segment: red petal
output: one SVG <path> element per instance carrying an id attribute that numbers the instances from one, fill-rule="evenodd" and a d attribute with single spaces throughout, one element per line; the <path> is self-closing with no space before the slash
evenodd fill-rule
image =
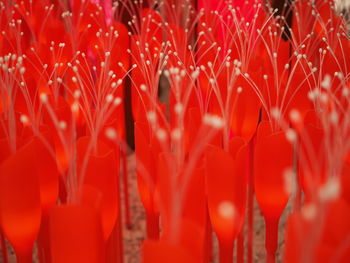
<path id="1" fill-rule="evenodd" d="M 24 146 L 14 154 L 4 161 L 0 167 L 0 221 L 5 235 L 17 252 L 19 251 L 28 252 L 28 249 L 31 249 L 37 236 L 40 227 L 41 211 L 39 180 L 37 175 L 37 171 L 33 158 L 37 158 L 36 152 L 32 142 Z"/>
<path id="2" fill-rule="evenodd" d="M 171 263 L 196 263 L 199 262 L 192 258 L 186 250 L 182 247 L 178 245 L 174 245 L 166 243 L 161 241 L 157 242 L 153 241 L 145 241 L 143 245 L 143 258 L 142 263 L 165 263 L 163 262 Z"/>
<path id="3" fill-rule="evenodd" d="M 239 232 L 242 225 L 245 212 L 246 194 L 246 178 L 245 174 L 238 173 L 237 163 L 233 159 L 230 154 L 217 147 L 209 146 L 207 150 L 207 183 L 208 199 L 209 213 L 213 227 L 219 238 L 220 239 L 226 242 L 233 242 Z"/>
<path id="4" fill-rule="evenodd" d="M 79 175 L 78 177 L 79 181 L 84 176 L 82 182 L 84 186 L 90 186 L 96 189 L 102 193 L 101 208 L 103 233 L 106 240 L 111 233 L 118 215 L 119 175 L 119 153 L 111 149 L 106 145 L 99 141 L 98 140 L 89 153 L 89 145 L 92 139 L 91 137 L 82 137 L 77 142 L 77 170 Z M 85 174 L 82 176 L 82 169 L 86 156 L 87 160 Z"/>
<path id="5" fill-rule="evenodd" d="M 100 221 L 100 217 L 96 210 L 87 206 L 70 205 L 68 206 L 55 207 L 50 214 L 50 225 L 51 241 L 50 239 L 52 258 L 52 263 L 75 263 L 79 262 L 90 263 L 99 263 L 104 262 L 104 243 Z"/>
<path id="6" fill-rule="evenodd" d="M 254 183 L 255 187 L 257 201 L 265 217 L 274 219 L 278 219 L 285 207 L 289 198 L 289 194 L 285 191 L 286 188 L 284 176 L 287 169 L 291 169 L 292 165 L 293 155 L 292 145 L 286 138 L 285 133 L 281 132 L 266 137 L 258 141 L 255 148 L 254 165 L 255 179 Z"/>

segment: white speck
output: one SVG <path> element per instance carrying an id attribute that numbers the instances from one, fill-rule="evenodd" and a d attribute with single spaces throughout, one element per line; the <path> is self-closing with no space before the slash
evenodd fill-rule
<path id="1" fill-rule="evenodd" d="M 157 130 L 156 133 L 157 138 L 161 141 L 163 141 L 167 138 L 167 134 L 165 130 L 160 128 L 160 129 Z"/>
<path id="2" fill-rule="evenodd" d="M 235 73 L 237 76 L 241 74 L 241 72 L 239 68 L 237 66 L 235 69 Z"/>
<path id="3" fill-rule="evenodd" d="M 20 117 L 20 121 L 24 124 L 25 124 L 29 123 L 29 119 L 26 115 L 22 114 Z"/>
<path id="4" fill-rule="evenodd" d="M 329 74 L 326 74 L 322 82 L 321 83 L 321 87 L 327 90 L 329 90 L 331 86 L 331 78 Z"/>
<path id="5" fill-rule="evenodd" d="M 341 191 L 341 187 L 339 179 L 336 177 L 330 177 L 325 184 L 321 186 L 318 192 L 319 197 L 321 201 L 331 201 L 336 200 L 339 196 Z"/>
<path id="6" fill-rule="evenodd" d="M 309 221 L 314 220 L 317 214 L 317 209 L 316 205 L 312 204 L 305 204 L 301 209 L 302 216 L 307 220 Z"/>
<path id="7" fill-rule="evenodd" d="M 113 94 L 108 94 L 106 97 L 106 102 L 108 103 L 112 102 L 114 98 Z"/>
<path id="8" fill-rule="evenodd" d="M 276 119 L 279 119 L 281 115 L 280 109 L 276 107 L 272 107 L 270 112 L 272 117 Z"/>
<path id="9" fill-rule="evenodd" d="M 198 70 L 196 70 L 192 72 L 191 76 L 194 81 L 199 75 L 200 71 Z"/>
<path id="10" fill-rule="evenodd" d="M 47 103 L 48 99 L 47 94 L 43 93 L 40 94 L 40 99 L 43 104 Z"/>
<path id="11" fill-rule="evenodd" d="M 117 137 L 117 133 L 115 129 L 110 127 L 108 128 L 106 128 L 105 133 L 106 137 L 111 140 L 115 140 Z"/>
<path id="12" fill-rule="evenodd" d="M 296 123 L 301 121 L 301 116 L 300 112 L 296 109 L 292 109 L 289 114 L 290 118 L 292 122 Z"/>
<path id="13" fill-rule="evenodd" d="M 297 135 L 295 131 L 292 129 L 290 128 L 286 130 L 285 134 L 288 141 L 292 143 L 296 141 L 297 137 Z"/>
<path id="14" fill-rule="evenodd" d="M 61 121 L 58 123 L 58 127 L 62 130 L 65 130 L 67 127 L 67 123 L 65 121 Z"/>
<path id="15" fill-rule="evenodd" d="M 71 111 L 74 112 L 78 112 L 79 110 L 79 104 L 76 102 L 74 102 L 71 106 Z"/>
<path id="16" fill-rule="evenodd" d="M 205 114 L 203 117 L 203 123 L 207 125 L 211 126 L 216 129 L 220 129 L 224 126 L 224 122 L 221 117 L 217 116 L 218 115 Z"/>
<path id="17" fill-rule="evenodd" d="M 181 131 L 179 128 L 175 128 L 172 132 L 171 135 L 172 139 L 177 140 L 179 140 L 181 137 L 182 132 Z"/>
<path id="18" fill-rule="evenodd" d="M 175 104 L 174 109 L 175 113 L 180 114 L 183 112 L 183 105 L 180 103 L 176 103 L 176 106 Z"/>
<path id="19" fill-rule="evenodd" d="M 140 90 L 145 92 L 147 90 L 147 86 L 145 84 L 141 84 L 140 86 Z"/>
<path id="20" fill-rule="evenodd" d="M 122 99 L 120 97 L 116 97 L 114 100 L 114 102 L 113 102 L 115 106 L 119 106 L 122 102 Z"/>
<path id="21" fill-rule="evenodd" d="M 235 207 L 233 203 L 229 201 L 223 201 L 219 204 L 218 209 L 218 211 L 219 215 L 226 219 L 230 219 L 231 220 L 236 216 L 237 212 Z"/>
<path id="22" fill-rule="evenodd" d="M 316 88 L 315 89 L 308 92 L 308 98 L 312 101 L 313 101 L 317 98 L 319 94 L 319 90 Z"/>
<path id="23" fill-rule="evenodd" d="M 154 111 L 150 111 L 147 113 L 147 117 L 148 121 L 153 123 L 156 122 L 157 116 L 155 112 Z"/>
<path id="24" fill-rule="evenodd" d="M 335 125 L 338 124 L 339 119 L 339 115 L 338 114 L 334 109 L 330 114 L 329 116 L 331 123 Z"/>
<path id="25" fill-rule="evenodd" d="M 75 99 L 78 99 L 81 95 L 81 94 L 80 90 L 75 90 L 73 95 Z"/>

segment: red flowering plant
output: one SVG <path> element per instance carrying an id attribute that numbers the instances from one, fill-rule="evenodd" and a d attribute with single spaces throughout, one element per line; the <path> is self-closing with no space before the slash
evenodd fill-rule
<path id="1" fill-rule="evenodd" d="M 60 223 L 54 218 L 66 217 L 68 225 L 78 218 L 84 219 L 82 215 L 73 216 L 69 214 L 69 210 L 59 206 L 55 208 L 59 212 L 51 214 L 51 208 L 57 203 L 59 193 L 60 202 L 76 209 L 85 204 L 91 211 L 86 214 L 99 220 L 94 221 L 106 243 L 115 228 L 118 217 L 120 227 L 119 198 L 119 148 L 104 136 L 106 127 L 122 142 L 125 138 L 123 113 L 123 80 L 129 73 L 129 59 L 126 52 L 129 42 L 126 26 L 108 19 L 97 4 L 86 2 L 62 3 L 56 10 L 49 1 L 22 1 L 14 6 L 4 6 L 4 32 L 11 32 L 11 37 L 2 39 L 3 51 L 12 50 L 3 60 L 3 78 L 1 92 L 2 124 L 5 148 L 13 150 L 2 153 L 2 192 L 1 219 L 3 232 L 16 250 L 19 261 L 31 262 L 31 248 L 39 232 L 39 256 L 41 261 L 72 261 L 69 245 L 64 247 L 60 241 L 66 240 L 64 234 L 56 231 Z M 16 167 L 16 160 L 26 158 L 26 165 Z M 28 229 L 22 231 L 17 224 L 24 224 Z M 81 236 L 71 242 L 81 242 L 85 239 Z M 97 255 L 105 255 L 103 246 Z M 101 171 L 104 177 L 100 176 L 95 171 Z M 66 255 L 58 258 L 55 253 Z M 12 21 L 9 30 L 7 20 Z M 41 156 L 42 165 L 36 157 Z M 39 17 L 43 17 L 43 22 L 39 23 Z M 86 238 L 84 242 L 88 244 L 90 239 Z M 14 41 L 16 33 L 19 41 Z M 99 258 L 90 257 L 98 262 Z M 22 36 L 25 41 L 21 43 Z"/>
<path id="2" fill-rule="evenodd" d="M 313 57 L 318 68 L 315 87 L 308 94 L 308 98 L 313 104 L 313 110 L 307 113 L 303 120 L 296 111 L 292 117 L 295 127 L 301 127 L 296 138 L 299 142 L 298 152 L 299 160 L 299 173 L 297 178 L 300 189 L 295 189 L 297 193 L 297 209 L 289 219 L 285 255 L 285 262 L 304 262 L 308 261 L 323 262 L 329 262 L 333 260 L 340 262 L 345 262 L 349 256 L 349 246 L 347 228 L 347 218 L 349 213 L 347 183 L 347 163 L 349 134 L 347 120 L 349 105 L 348 97 L 349 73 L 347 67 L 348 62 L 345 58 L 349 52 L 349 42 L 347 38 L 348 34 L 343 20 L 335 14 L 333 2 L 316 4 L 313 8 L 315 18 L 312 22 L 317 30 L 317 42 L 318 54 Z M 300 208 L 300 190 L 305 194 L 305 200 Z M 292 234 L 293 229 L 299 231 L 303 235 L 296 235 Z M 304 240 L 298 244 L 296 240 Z"/>
<path id="3" fill-rule="evenodd" d="M 39 262 L 124 262 L 121 195 L 125 197 L 125 226 L 132 227 L 129 209 L 129 190 L 126 164 L 128 149 L 125 138 L 130 137 L 135 141 L 136 171 L 138 194 L 145 209 L 147 232 L 140 257 L 143 262 L 210 262 L 214 251 L 212 235 L 214 230 L 218 241 L 220 262 L 253 262 L 254 202 L 255 198 L 265 221 L 266 262 L 276 262 L 281 214 L 287 213 L 286 241 L 283 262 L 347 262 L 349 255 L 350 184 L 349 177 L 349 60 L 350 46 L 348 29 L 334 2 L 329 0 L 269 1 L 211 1 L 173 0 L 151 1 L 72 0 L 12 1 L 0 2 L 0 233 L 4 262 L 8 262 L 6 241 L 14 248 L 18 262 L 32 262 L 33 247 L 37 247 Z M 123 187 L 119 182 L 123 170 Z M 135 122 L 132 128 L 125 125 Z"/>

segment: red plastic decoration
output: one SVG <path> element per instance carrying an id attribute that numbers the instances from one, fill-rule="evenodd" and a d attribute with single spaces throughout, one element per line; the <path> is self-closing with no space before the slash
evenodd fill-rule
<path id="1" fill-rule="evenodd" d="M 112 232 L 117 216 L 121 216 L 118 213 L 119 205 L 118 201 L 119 189 L 119 153 L 109 147 L 100 141 L 95 142 L 89 153 L 89 146 L 93 137 L 82 137 L 77 142 L 77 170 L 79 174 L 78 181 L 83 185 L 93 187 L 101 193 L 101 217 L 104 237 L 106 241 Z M 83 168 L 84 162 L 86 159 L 86 167 Z"/>
<path id="2" fill-rule="evenodd" d="M 143 245 L 143 256 L 142 263 L 165 263 L 163 262 L 171 263 L 176 263 L 180 262 L 185 263 L 197 263 L 197 261 L 191 257 L 188 251 L 184 248 L 178 245 L 173 244 L 160 241 L 145 241 Z"/>
<path id="3" fill-rule="evenodd" d="M 282 132 L 278 132 L 264 137 L 260 137 L 256 145 L 254 160 L 254 182 L 256 197 L 261 210 L 265 218 L 266 228 L 266 240 L 265 244 L 267 252 L 267 263 L 275 262 L 275 253 L 277 249 L 278 242 L 278 221 L 289 199 L 285 177 L 287 170 L 292 168 L 293 160 L 293 153 L 292 144 L 286 139 L 286 135 Z"/>
<path id="4" fill-rule="evenodd" d="M 41 214 L 40 189 L 37 171 L 33 158 L 37 158 L 35 147 L 33 142 L 29 142 L 15 153 L 5 160 L 0 167 L 0 221 L 2 228 L 4 234 L 14 248 L 16 253 L 17 259 L 19 263 L 32 263 L 32 249 L 40 228 Z"/>
<path id="5" fill-rule="evenodd" d="M 220 249 L 220 262 L 232 262 L 233 258 L 233 244 L 242 226 L 245 213 L 246 201 L 246 196 L 247 186 L 245 173 L 238 169 L 238 165 L 230 154 L 217 147 L 209 146 L 207 153 L 207 186 L 209 213 L 213 228 L 218 236 Z"/>
<path id="6" fill-rule="evenodd" d="M 92 263 L 99 263 L 104 262 L 104 243 L 102 230 L 100 216 L 96 209 L 86 205 L 64 205 L 66 206 L 55 207 L 50 214 L 50 236 L 52 263 L 75 263 L 79 262 Z M 94 194 L 92 193 L 87 195 L 94 199 Z"/>

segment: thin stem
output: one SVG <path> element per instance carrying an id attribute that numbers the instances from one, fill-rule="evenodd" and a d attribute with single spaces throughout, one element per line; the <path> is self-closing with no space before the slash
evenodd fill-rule
<path id="1" fill-rule="evenodd" d="M 219 247 L 220 259 L 220 263 L 232 263 L 233 261 L 233 255 L 234 243 L 232 242 L 230 242 L 219 240 Z"/>
<path id="2" fill-rule="evenodd" d="M 17 263 L 32 263 L 32 248 L 28 249 L 24 250 L 26 251 L 21 251 L 15 250 L 16 252 Z"/>
<path id="3" fill-rule="evenodd" d="M 266 248 L 267 263 L 275 263 L 275 256 L 278 246 L 278 226 L 279 218 L 265 218 L 266 230 L 265 248 Z"/>
<path id="4" fill-rule="evenodd" d="M 254 190 L 253 185 L 254 179 L 253 175 L 254 175 L 253 167 L 254 157 L 254 138 L 253 138 L 250 143 L 248 169 L 249 167 L 249 171 L 248 192 L 248 246 L 247 253 L 248 263 L 252 263 L 253 261 L 253 250 L 254 230 L 254 200 L 253 196 L 254 194 Z"/>

